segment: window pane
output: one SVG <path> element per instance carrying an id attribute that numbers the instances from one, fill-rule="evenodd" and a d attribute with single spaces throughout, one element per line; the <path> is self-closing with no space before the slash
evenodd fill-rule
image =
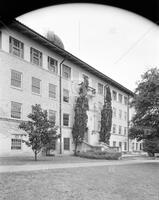
<path id="1" fill-rule="evenodd" d="M 65 65 L 63 65 L 63 77 L 67 78 L 68 79 L 72 78 L 71 77 L 71 68 Z"/>
<path id="2" fill-rule="evenodd" d="M 56 98 L 56 85 L 52 84 L 49 84 L 49 97 L 52 98 Z"/>
<path id="3" fill-rule="evenodd" d="M 117 92 L 115 91 L 113 91 L 113 100 L 116 101 L 117 99 Z"/>
<path id="4" fill-rule="evenodd" d="M 120 94 L 118 95 L 119 101 L 121 104 L 122 102 L 122 95 Z"/>
<path id="5" fill-rule="evenodd" d="M 11 117 L 14 118 L 20 119 L 21 117 L 21 105 L 23 104 L 15 102 L 11 102 Z"/>
<path id="6" fill-rule="evenodd" d="M 24 50 L 24 44 L 18 40 L 10 36 L 9 40 L 10 46 L 10 53 L 19 57 L 23 58 Z"/>
<path id="7" fill-rule="evenodd" d="M 31 47 L 30 53 L 31 55 L 30 54 L 31 61 L 32 63 L 38 65 L 38 66 L 42 66 L 42 52 L 39 51 Z"/>
<path id="8" fill-rule="evenodd" d="M 102 96 L 103 92 L 103 85 L 99 83 L 98 84 L 98 94 L 101 94 Z"/>
<path id="9" fill-rule="evenodd" d="M 40 79 L 39 79 L 32 77 L 32 92 L 39 94 L 40 94 Z"/>
<path id="10" fill-rule="evenodd" d="M 56 122 L 56 111 L 52 110 L 49 110 L 49 120 L 54 122 L 55 124 Z"/>
<path id="11" fill-rule="evenodd" d="M 14 150 L 20 150 L 21 148 L 21 139 L 11 139 L 11 149 Z"/>
<path id="12" fill-rule="evenodd" d="M 11 85 L 15 87 L 21 88 L 21 76 L 22 74 L 20 72 L 13 70 L 11 72 Z"/>
<path id="13" fill-rule="evenodd" d="M 64 150 L 70 150 L 70 138 L 64 138 Z"/>
<path id="14" fill-rule="evenodd" d="M 58 61 L 50 57 L 48 57 L 48 69 L 53 72 L 55 73 L 59 72 L 58 71 L 57 65 L 58 67 Z"/>
<path id="15" fill-rule="evenodd" d="M 69 90 L 65 89 L 63 89 L 63 101 L 65 102 L 69 102 Z"/>
<path id="16" fill-rule="evenodd" d="M 63 114 L 63 125 L 65 126 L 69 126 L 69 114 Z"/>

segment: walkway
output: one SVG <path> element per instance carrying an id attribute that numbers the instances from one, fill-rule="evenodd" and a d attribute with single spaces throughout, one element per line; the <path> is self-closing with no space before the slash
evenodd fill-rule
<path id="1" fill-rule="evenodd" d="M 92 167 L 103 166 L 120 165 L 138 164 L 147 163 L 159 163 L 159 160 L 120 160 L 116 161 L 112 161 L 100 162 L 101 161 L 94 162 L 76 163 L 71 163 L 53 164 L 40 164 L 32 165 L 28 164 L 22 165 L 4 165 L 0 166 L 0 173 L 11 172 L 31 171 L 41 170 L 58 169 L 76 168 L 81 167 Z"/>

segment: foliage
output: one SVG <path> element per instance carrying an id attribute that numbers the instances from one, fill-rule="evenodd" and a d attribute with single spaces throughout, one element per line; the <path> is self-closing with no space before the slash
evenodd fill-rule
<path id="1" fill-rule="evenodd" d="M 35 156 L 35 160 L 37 160 L 37 155 L 41 150 L 42 148 L 47 146 L 48 147 L 50 148 L 51 142 L 53 139 L 57 138 L 56 132 L 57 128 L 54 123 L 53 121 L 48 120 L 47 110 L 42 110 L 42 109 L 40 105 L 36 104 L 35 106 L 32 106 L 32 110 L 33 112 L 28 115 L 28 118 L 31 120 L 24 122 L 24 121 L 20 123 L 19 128 L 25 130 L 28 134 L 28 141 L 24 141 L 27 145 L 31 147 L 33 151 Z"/>
<path id="2" fill-rule="evenodd" d="M 103 108 L 101 112 L 101 128 L 99 133 L 100 135 L 100 141 L 105 143 L 108 144 L 109 144 L 109 141 L 111 133 L 109 132 L 111 132 L 112 120 L 112 113 L 111 98 L 111 94 L 109 86 L 106 86 L 106 95 L 104 100 L 104 104 Z"/>
<path id="3" fill-rule="evenodd" d="M 121 156 L 121 152 L 117 152 L 111 151 L 113 152 L 101 151 L 89 151 L 85 152 L 79 152 L 77 155 L 80 157 L 92 159 L 99 159 L 114 160 L 118 160 Z"/>
<path id="4" fill-rule="evenodd" d="M 156 138 L 156 137 L 152 139 L 145 139 L 143 143 L 143 150 L 147 152 L 149 152 L 147 153 L 151 156 L 154 156 L 154 153 L 159 153 L 159 138 Z"/>
<path id="5" fill-rule="evenodd" d="M 74 122 L 72 132 L 73 141 L 75 146 L 75 150 L 74 153 L 76 156 L 77 146 L 82 143 L 84 139 L 85 133 L 86 132 L 88 128 L 87 127 L 87 123 L 88 119 L 87 112 L 89 109 L 87 94 L 88 88 L 89 83 L 87 78 L 84 78 L 84 83 L 83 81 L 79 90 L 79 97 L 77 99 L 74 111 L 75 111 Z"/>
<path id="6" fill-rule="evenodd" d="M 155 68 L 152 68 L 142 75 L 142 79 L 138 84 L 137 88 L 136 88 L 134 97 L 131 103 L 131 106 L 135 108 L 135 112 L 136 112 L 133 118 L 132 119 L 132 124 L 130 130 L 130 135 L 129 135 L 131 139 L 137 138 L 137 140 L 147 139 L 149 140 L 155 137 L 159 137 L 159 69 Z M 149 130 L 150 131 L 145 131 L 145 130 Z"/>

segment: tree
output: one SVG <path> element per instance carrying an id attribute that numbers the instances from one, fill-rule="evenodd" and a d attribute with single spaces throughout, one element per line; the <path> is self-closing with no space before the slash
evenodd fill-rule
<path id="1" fill-rule="evenodd" d="M 28 115 L 28 118 L 31 120 L 24 122 L 24 121 L 20 123 L 19 128 L 25 130 L 28 134 L 28 141 L 23 141 L 27 144 L 26 145 L 31 147 L 34 153 L 35 157 L 35 161 L 37 160 L 37 156 L 38 154 L 42 149 L 43 148 L 49 146 L 49 145 L 53 139 L 57 138 L 57 134 L 56 133 L 57 127 L 56 127 L 54 122 L 49 120 L 48 119 L 47 111 L 42 109 L 40 105 L 36 104 L 35 106 L 32 106 L 32 110 L 33 112 Z"/>
<path id="2" fill-rule="evenodd" d="M 84 83 L 83 81 L 79 90 L 79 97 L 77 99 L 74 111 L 75 111 L 74 122 L 72 132 L 73 141 L 75 146 L 75 150 L 74 153 L 76 156 L 77 150 L 78 145 L 82 143 L 84 139 L 85 133 L 86 132 L 88 128 L 87 127 L 87 123 L 88 119 L 87 112 L 89 109 L 87 94 L 89 83 L 87 78 L 85 76 L 84 79 Z"/>
<path id="3" fill-rule="evenodd" d="M 149 141 L 151 144 L 154 142 L 154 138 L 159 141 L 159 69 L 155 68 L 152 68 L 143 74 L 141 77 L 142 78 L 140 82 L 138 82 L 137 88 L 136 88 L 134 97 L 131 103 L 131 106 L 135 108 L 135 114 L 132 119 L 131 123 L 131 127 L 129 131 L 129 137 L 132 139 L 136 138 L 138 141 L 143 140 L 144 142 L 144 147 L 145 151 L 150 150 L 150 146 L 151 146 L 152 152 L 153 152 L 154 147 L 153 147 L 156 143 L 156 141 L 153 145 L 149 145 L 148 146 Z"/>
<path id="4" fill-rule="evenodd" d="M 103 109 L 101 111 L 101 128 L 99 133 L 100 137 L 100 141 L 105 143 L 108 144 L 109 144 L 110 137 L 111 133 L 112 119 L 112 113 L 111 98 L 111 94 L 109 86 L 107 86 L 109 85 L 105 86 L 106 92 L 106 94 L 104 98 L 104 102 Z"/>

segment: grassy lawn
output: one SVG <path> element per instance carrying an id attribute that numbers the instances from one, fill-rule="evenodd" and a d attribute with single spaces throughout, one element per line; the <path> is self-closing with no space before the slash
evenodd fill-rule
<path id="1" fill-rule="evenodd" d="M 0 200 L 58 200 L 159 200 L 159 163 L 145 163 L 141 164 L 123 165 L 95 167 L 81 168 L 48 170 L 31 172 L 9 173 L 4 173 L 0 174 L 0 192 L 1 190 Z"/>

